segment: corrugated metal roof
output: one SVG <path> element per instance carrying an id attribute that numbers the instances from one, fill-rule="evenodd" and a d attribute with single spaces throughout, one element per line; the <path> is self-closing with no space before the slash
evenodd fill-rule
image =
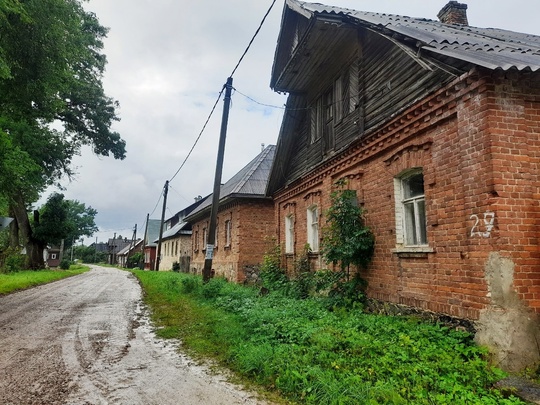
<path id="1" fill-rule="evenodd" d="M 470 26 L 444 24 L 438 21 L 434 20 L 389 14 L 360 11 L 315 3 L 309 3 L 296 0 L 287 0 L 287 6 L 294 10 L 310 16 L 322 15 L 339 16 L 370 28 L 401 35 L 420 42 L 422 50 L 445 57 L 449 57 L 488 68 L 494 70 L 498 69 L 507 70 L 511 69 L 536 71 L 540 69 L 540 36 L 492 28 L 481 28 Z"/>
<path id="2" fill-rule="evenodd" d="M 166 239 L 177 235 L 183 233 L 182 231 L 189 225 L 187 222 L 180 222 L 175 225 L 169 229 L 163 232 L 162 239 Z M 188 234 L 190 232 L 188 231 L 187 231 Z"/>
<path id="3" fill-rule="evenodd" d="M 276 148 L 276 145 L 268 145 L 263 151 L 242 169 L 229 180 L 221 186 L 220 193 L 220 201 L 229 197 L 264 197 L 269 176 Z M 212 204 L 213 194 L 211 194 L 188 216 L 190 217 L 202 211 L 207 208 Z"/>
<path id="4" fill-rule="evenodd" d="M 151 219 L 148 220 L 147 231 L 147 237 L 146 242 L 147 242 L 146 246 L 154 246 L 156 245 L 153 241 L 157 240 L 159 237 L 159 233 L 161 222 L 161 220 Z"/>

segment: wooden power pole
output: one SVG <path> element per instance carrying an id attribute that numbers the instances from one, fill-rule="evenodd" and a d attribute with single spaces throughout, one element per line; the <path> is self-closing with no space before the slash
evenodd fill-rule
<path id="1" fill-rule="evenodd" d="M 157 248 L 156 257 L 156 262 L 155 271 L 159 271 L 160 262 L 161 256 L 161 247 L 162 239 L 166 208 L 168 191 L 169 182 L 168 179 L 165 183 L 164 190 L 164 198 L 162 212 L 160 227 L 158 244 Z"/>
<path id="2" fill-rule="evenodd" d="M 225 85 L 225 92 L 224 103 L 221 127 L 218 150 L 215 174 L 212 203 L 209 227 L 207 238 L 206 254 L 203 272 L 203 281 L 208 282 L 212 276 L 212 264 L 214 251 L 217 216 L 219 206 L 220 192 L 224 154 L 229 112 L 230 106 L 233 78 L 229 77 Z"/>

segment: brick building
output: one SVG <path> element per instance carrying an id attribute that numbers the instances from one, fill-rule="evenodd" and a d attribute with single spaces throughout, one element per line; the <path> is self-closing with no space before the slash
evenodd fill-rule
<path id="1" fill-rule="evenodd" d="M 212 264 L 215 275 L 224 277 L 232 281 L 243 282 L 254 267 L 261 263 L 267 246 L 266 242 L 268 237 L 274 234 L 275 225 L 274 220 L 274 206 L 271 198 L 265 196 L 265 190 L 275 150 L 275 145 L 269 145 L 255 158 L 221 187 L 215 240 L 214 253 Z M 192 272 L 201 274 L 204 266 L 212 200 L 211 194 L 186 219 L 192 226 L 192 241 L 191 264 Z"/>
<path id="2" fill-rule="evenodd" d="M 467 25 L 466 6 L 451 0 L 439 14 L 441 21 L 372 13 L 286 0 L 271 79 L 272 89 L 290 94 L 266 193 L 274 197 L 278 239 L 284 248 L 284 260 L 290 267 L 304 244 L 309 243 L 313 251 L 310 258 L 314 270 L 327 266 L 319 252 L 325 210 L 329 209 L 331 192 L 337 180 L 345 180 L 366 212 L 366 220 L 376 236 L 376 251 L 372 262 L 363 275 L 368 281 L 368 295 L 379 300 L 406 305 L 473 321 L 477 329 L 476 341 L 490 346 L 502 366 L 513 371 L 540 360 L 537 342 L 540 337 L 538 317 L 540 310 L 540 103 L 540 37 L 495 29 L 475 28 Z"/>

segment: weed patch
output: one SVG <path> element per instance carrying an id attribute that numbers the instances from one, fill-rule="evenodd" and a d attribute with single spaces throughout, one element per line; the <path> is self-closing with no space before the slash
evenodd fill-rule
<path id="1" fill-rule="evenodd" d="M 203 286 L 198 277 L 181 273 L 162 273 L 135 271 L 145 290 L 145 300 L 152 307 L 154 320 L 164 336 L 176 335 L 192 353 L 212 357 L 244 377 L 295 402 L 309 404 L 423 404 L 427 405 L 492 404 L 522 404 L 516 397 L 504 396 L 492 385 L 504 375 L 500 370 L 490 367 L 485 349 L 475 345 L 470 334 L 410 317 L 394 317 L 370 314 L 344 308 L 328 311 L 325 298 L 317 297 L 299 299 L 274 292 L 261 296 L 258 290 L 228 283 L 223 279 L 215 279 Z"/>

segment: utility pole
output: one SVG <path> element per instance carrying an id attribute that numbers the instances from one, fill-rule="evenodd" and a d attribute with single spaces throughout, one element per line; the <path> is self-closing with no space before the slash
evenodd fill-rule
<path id="1" fill-rule="evenodd" d="M 147 214 L 145 229 L 145 231 L 142 245 L 143 261 L 143 270 L 145 269 L 146 259 L 145 249 L 146 247 L 146 242 L 148 231 L 149 214 Z M 150 264 L 149 266 L 149 270 L 151 270 Z"/>
<path id="2" fill-rule="evenodd" d="M 164 190 L 164 198 L 162 212 L 160 227 L 158 244 L 157 249 L 156 258 L 156 262 L 155 271 L 159 271 L 160 260 L 161 252 L 161 246 L 163 231 L 165 215 L 167 199 L 169 182 L 168 179 L 165 183 Z"/>
<path id="3" fill-rule="evenodd" d="M 116 251 L 115 253 L 116 245 L 116 233 L 115 231 L 113 238 L 112 253 L 111 260 L 110 258 L 111 262 L 110 264 L 115 265 L 116 261 Z"/>
<path id="4" fill-rule="evenodd" d="M 126 269 L 128 267 L 128 263 L 131 251 L 132 251 L 133 248 L 134 250 L 136 237 L 137 229 L 137 224 L 135 224 L 134 228 L 134 232 L 132 238 L 132 240 L 126 256 L 126 261 L 125 265 Z"/>
<path id="5" fill-rule="evenodd" d="M 217 216 L 219 205 L 221 182 L 227 129 L 233 81 L 232 77 L 229 77 L 225 85 L 225 93 L 222 119 L 220 135 L 217 158 L 212 203 L 209 227 L 207 238 L 206 254 L 203 272 L 203 280 L 205 283 L 209 281 L 212 276 L 212 264 L 214 251 Z"/>

